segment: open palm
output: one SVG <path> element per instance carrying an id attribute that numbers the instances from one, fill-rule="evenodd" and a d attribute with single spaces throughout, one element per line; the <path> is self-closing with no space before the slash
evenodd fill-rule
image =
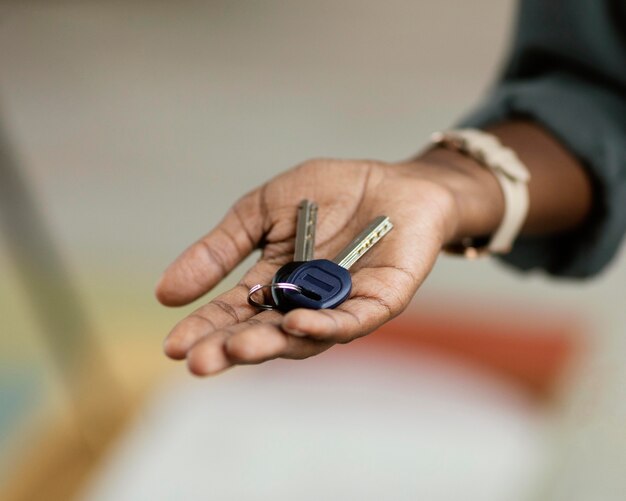
<path id="1" fill-rule="evenodd" d="M 235 204 L 216 228 L 189 248 L 167 269 L 157 287 L 157 297 L 163 304 L 171 306 L 187 304 L 211 290 L 242 260 L 258 247 L 262 249 L 261 257 L 236 286 L 198 309 L 178 323 L 166 339 L 165 353 L 176 360 L 187 358 L 190 371 L 199 375 L 214 374 L 236 364 L 258 363 L 279 357 L 304 358 L 320 353 L 335 343 L 345 343 L 370 332 L 403 310 L 431 269 L 454 220 L 454 201 L 448 191 L 422 176 L 415 163 L 395 164 L 367 161 L 312 160 L 284 173 L 246 195 Z M 332 258 L 376 216 L 388 215 L 395 228 L 351 268 L 353 288 L 349 299 L 334 310 L 315 310 L 297 309 L 285 314 L 275 311 L 260 311 L 247 304 L 248 289 L 256 283 L 270 283 L 277 269 L 293 258 L 298 203 L 306 197 L 319 205 L 315 252 L 315 258 Z"/>

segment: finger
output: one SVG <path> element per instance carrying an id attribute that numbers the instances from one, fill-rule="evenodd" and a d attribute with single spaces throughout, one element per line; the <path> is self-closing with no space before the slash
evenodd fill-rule
<path id="1" fill-rule="evenodd" d="M 215 229 L 184 251 L 165 271 L 156 288 L 157 299 L 164 305 L 173 306 L 184 305 L 196 299 L 211 289 L 220 281 L 239 263 L 255 249 L 263 235 L 263 226 L 261 206 L 261 190 L 256 190 L 243 198 L 234 205 Z"/>
<path id="2" fill-rule="evenodd" d="M 187 361 L 190 372 L 197 375 L 210 375 L 219 373 L 235 364 L 228 356 L 225 349 L 226 340 L 230 337 L 241 331 L 252 329 L 263 331 L 271 328 L 276 329 L 280 321 L 280 313 L 265 311 L 246 321 L 235 325 L 212 332 L 196 342 L 187 353 Z"/>
<path id="3" fill-rule="evenodd" d="M 421 280 L 405 270 L 389 267 L 362 269 L 353 276 L 353 297 L 335 309 L 314 310 L 298 309 L 289 312 L 283 319 L 281 327 L 285 332 L 297 337 L 309 337 L 313 339 L 338 343 L 345 343 L 371 332 L 387 321 L 398 315 L 408 304 Z"/>
<path id="4" fill-rule="evenodd" d="M 281 331 L 279 327 L 281 317 L 280 313 L 265 311 L 243 323 L 211 333 L 197 342 L 189 352 L 187 357 L 189 370 L 194 374 L 202 376 L 217 374 L 235 365 L 262 363 L 279 357 L 294 359 L 303 359 L 321 353 L 330 347 L 333 343 L 302 338 L 293 337 Z"/>
<path id="5" fill-rule="evenodd" d="M 190 348 L 200 339 L 219 329 L 245 321 L 254 315 L 258 311 L 246 303 L 247 289 L 245 285 L 241 284 L 219 296 L 209 303 L 203 306 L 179 322 L 172 330 L 164 342 L 164 351 L 167 356 L 174 359 L 181 359 L 185 358 Z"/>
<path id="6" fill-rule="evenodd" d="M 248 304 L 247 299 L 250 284 L 259 282 L 263 283 L 267 278 L 272 276 L 275 270 L 275 266 L 261 260 L 250 270 L 239 284 L 196 310 L 177 324 L 164 341 L 164 352 L 171 358 L 179 360 L 185 358 L 190 348 L 200 339 L 215 331 L 246 321 L 258 313 L 257 309 Z"/>
<path id="7" fill-rule="evenodd" d="M 263 324 L 256 327 L 245 329 L 233 334 L 226 340 L 225 347 L 226 354 L 232 362 L 239 364 L 257 364 L 277 358 L 302 359 L 321 353 L 331 347 L 334 343 L 326 341 L 320 341 L 312 339 L 295 337 L 286 333 L 279 328 L 278 324 L 270 325 Z"/>
<path id="8" fill-rule="evenodd" d="M 187 358 L 187 364 L 189 371 L 193 374 L 200 376 L 211 375 L 219 373 L 234 365 L 228 358 L 223 348 L 226 340 L 229 335 L 226 330 L 222 330 L 211 333 L 199 341 L 189 352 Z"/>

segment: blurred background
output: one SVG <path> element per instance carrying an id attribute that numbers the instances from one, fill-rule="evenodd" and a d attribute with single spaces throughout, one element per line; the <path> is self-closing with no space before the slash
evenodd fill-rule
<path id="1" fill-rule="evenodd" d="M 622 253 L 602 275 L 589 282 L 554 281 L 540 274 L 523 275 L 492 261 L 470 262 L 442 257 L 407 313 L 371 336 L 302 362 L 277 361 L 257 367 L 237 368 L 213 379 L 197 379 L 161 354 L 161 342 L 173 324 L 194 307 L 168 310 L 155 302 L 152 288 L 165 266 L 188 244 L 210 229 L 238 196 L 269 177 L 312 156 L 398 160 L 419 151 L 432 131 L 452 125 L 486 93 L 507 51 L 515 9 L 515 1 L 329 1 L 58 1 L 1 1 L 0 7 L 0 500 L 328 499 L 527 500 L 609 501 L 626 499 L 626 365 L 622 362 L 626 347 L 626 256 Z M 212 294 L 223 291 L 237 280 L 248 261 Z"/>

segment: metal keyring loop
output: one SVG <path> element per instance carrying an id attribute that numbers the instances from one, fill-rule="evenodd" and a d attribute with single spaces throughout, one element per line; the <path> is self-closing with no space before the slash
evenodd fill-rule
<path id="1" fill-rule="evenodd" d="M 285 282 L 276 282 L 278 283 L 266 284 L 257 284 L 250 288 L 248 295 L 248 302 L 250 305 L 260 309 L 267 310 L 271 310 L 276 308 L 276 305 L 270 304 L 260 303 L 256 301 L 251 296 L 262 289 L 276 289 L 289 290 L 294 291 L 298 293 L 302 293 L 303 289 L 297 285 Z"/>

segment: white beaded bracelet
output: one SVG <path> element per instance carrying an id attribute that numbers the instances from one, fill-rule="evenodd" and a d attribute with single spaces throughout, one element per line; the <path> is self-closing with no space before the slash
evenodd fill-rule
<path id="1" fill-rule="evenodd" d="M 458 129 L 434 133 L 430 139 L 433 144 L 445 147 L 465 154 L 493 172 L 497 179 L 503 192 L 505 205 L 503 218 L 499 227 L 485 246 L 478 246 L 475 239 L 464 239 L 459 246 L 453 246 L 448 249 L 471 258 L 490 253 L 505 253 L 509 252 L 527 216 L 529 204 L 528 185 L 530 174 L 527 168 L 520 160 L 514 151 L 502 145 L 498 139 L 493 135 L 477 129 Z"/>

